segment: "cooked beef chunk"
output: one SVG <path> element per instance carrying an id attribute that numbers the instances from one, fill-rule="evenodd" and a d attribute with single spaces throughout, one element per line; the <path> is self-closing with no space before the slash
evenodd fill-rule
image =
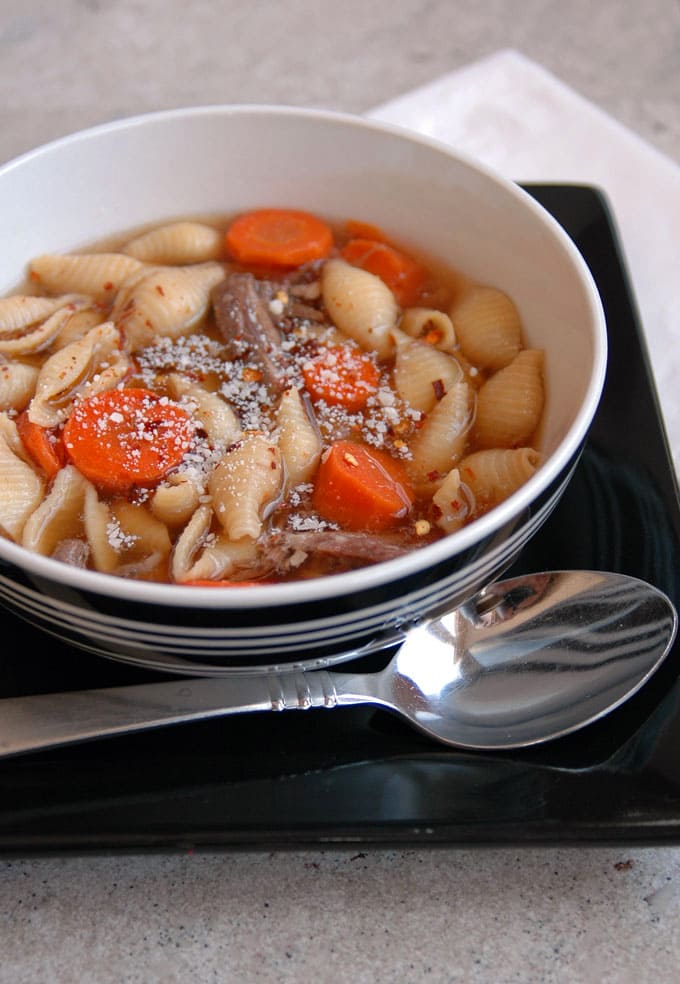
<path id="1" fill-rule="evenodd" d="M 368 533 L 352 532 L 325 529 L 317 531 L 283 531 L 275 533 L 266 548 L 266 558 L 280 571 L 286 571 L 298 565 L 302 555 L 317 554 L 349 561 L 360 561 L 365 564 L 393 559 L 411 551 L 414 547 L 396 539 L 389 541 L 383 536 L 374 536 Z"/>
<path id="2" fill-rule="evenodd" d="M 62 540 L 55 548 L 52 554 L 53 559 L 55 559 L 75 567 L 83 569 L 87 568 L 90 550 L 88 542 L 74 538 Z"/>
<path id="3" fill-rule="evenodd" d="M 250 273 L 233 272 L 213 290 L 213 301 L 217 328 L 224 340 L 227 356 L 232 359 L 245 359 L 254 361 L 262 371 L 265 384 L 278 391 L 283 388 L 282 375 L 276 364 L 276 353 L 280 351 L 281 337 L 257 289 L 255 277 Z"/>

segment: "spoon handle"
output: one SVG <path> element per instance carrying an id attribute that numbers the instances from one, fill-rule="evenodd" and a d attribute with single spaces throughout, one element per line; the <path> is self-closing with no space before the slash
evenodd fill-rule
<path id="1" fill-rule="evenodd" d="M 0 757 L 114 735 L 134 732 L 179 723 L 253 711 L 303 710 L 315 707 L 331 707 L 362 702 L 364 698 L 339 693 L 336 686 L 345 675 L 320 670 L 244 675 L 227 678 L 201 678 L 109 688 L 0 699 Z"/>

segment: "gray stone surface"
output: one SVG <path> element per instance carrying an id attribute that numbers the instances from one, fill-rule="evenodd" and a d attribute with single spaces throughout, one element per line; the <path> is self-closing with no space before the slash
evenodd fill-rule
<path id="1" fill-rule="evenodd" d="M 677 981 L 680 958 L 680 853 L 677 848 L 545 849 L 325 851 L 0 860 L 0 981 L 15 984 L 91 982 L 323 981 L 381 984 L 521 982 L 558 984 Z M 7 159 L 51 138 L 94 123 L 157 108 L 213 102 L 284 102 L 360 112 L 498 49 L 512 46 L 537 61 L 674 159 L 680 161 L 680 6 L 677 0 L 535 0 L 464 2 L 454 0 L 401 0 L 379 5 L 360 0 L 252 0 L 248 3 L 163 0 L 0 0 L 0 159 Z"/>
<path id="2" fill-rule="evenodd" d="M 680 957 L 680 854 L 676 849 L 630 850 L 623 848 L 555 850 L 541 849 L 311 852 L 1 861 L 0 866 L 2 945 L 0 980 L 17 984 L 95 984 L 183 984 L 187 982 L 330 982 L 343 984 L 661 984 L 676 982 Z"/>

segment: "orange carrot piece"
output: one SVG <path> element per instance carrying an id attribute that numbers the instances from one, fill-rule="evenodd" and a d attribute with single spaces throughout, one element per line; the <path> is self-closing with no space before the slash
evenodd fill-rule
<path id="1" fill-rule="evenodd" d="M 402 308 L 415 304 L 426 282 L 426 273 L 422 266 L 408 256 L 389 244 L 366 238 L 357 238 L 349 241 L 341 250 L 341 256 L 348 262 L 378 276 L 390 287 Z"/>
<path id="2" fill-rule="evenodd" d="M 303 365 L 302 372 L 305 386 L 313 402 L 323 401 L 329 405 L 341 406 L 353 413 L 362 409 L 370 396 L 378 389 L 380 379 L 379 371 L 370 356 L 347 345 L 333 345 L 324 348 Z"/>
<path id="3" fill-rule="evenodd" d="M 77 404 L 64 428 L 63 438 L 68 458 L 82 474 L 103 491 L 122 493 L 134 487 L 153 486 L 172 468 L 178 465 L 191 444 L 195 429 L 189 414 L 157 393 L 141 388 L 106 391 Z"/>
<path id="4" fill-rule="evenodd" d="M 31 421 L 26 410 L 17 416 L 16 423 L 18 432 L 24 447 L 32 459 L 44 473 L 48 480 L 53 479 L 58 472 L 66 463 L 66 455 L 61 436 L 54 430 L 45 428 Z"/>
<path id="5" fill-rule="evenodd" d="M 387 240 L 385 235 L 379 227 L 359 220 L 350 219 L 345 224 L 345 228 L 348 235 L 354 239 L 366 239 L 378 242 L 386 242 Z"/>
<path id="6" fill-rule="evenodd" d="M 288 209 L 265 208 L 245 213 L 235 219 L 227 230 L 225 241 L 228 252 L 237 262 L 288 267 L 292 267 L 328 256 L 334 245 L 333 231 L 325 222 L 316 216 L 306 212 Z"/>
<path id="7" fill-rule="evenodd" d="M 352 531 L 381 531 L 393 526 L 407 515 L 413 503 L 413 498 L 404 467 L 387 453 L 348 441 L 339 441 L 332 445 L 323 456 L 316 476 L 312 498 L 312 506 L 322 517 Z"/>

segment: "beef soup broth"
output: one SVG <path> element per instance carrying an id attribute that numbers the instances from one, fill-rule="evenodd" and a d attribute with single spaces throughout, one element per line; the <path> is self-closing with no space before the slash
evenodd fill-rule
<path id="1" fill-rule="evenodd" d="M 318 577 L 394 558 L 458 530 L 502 501 L 530 477 L 541 462 L 535 443 L 544 405 L 542 351 L 525 347 L 517 308 L 503 292 L 432 265 L 385 240 L 380 231 L 353 221 L 341 223 L 283 209 L 261 210 L 219 221 L 178 221 L 149 229 L 88 253 L 37 256 L 28 267 L 30 288 L 0 301 L 0 528 L 5 536 L 39 553 L 105 573 L 180 584 L 258 583 Z"/>

